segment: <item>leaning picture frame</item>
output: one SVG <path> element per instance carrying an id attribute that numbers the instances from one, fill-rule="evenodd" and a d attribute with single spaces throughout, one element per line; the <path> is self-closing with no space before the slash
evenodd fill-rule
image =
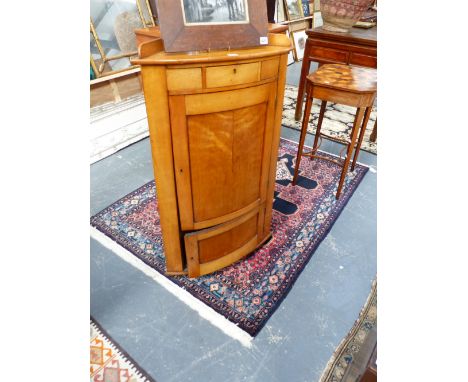
<path id="1" fill-rule="evenodd" d="M 287 64 L 288 66 L 294 63 L 295 62 L 294 47 L 294 42 L 291 35 L 289 31 L 286 31 L 286 34 L 289 39 L 290 39 L 291 43 L 291 44 L 293 48 L 290 52 L 289 50 Z"/>
<path id="2" fill-rule="evenodd" d="M 281 0 L 277 0 L 276 3 L 276 22 L 279 23 L 286 21 L 287 21 L 287 19 L 285 11 L 284 2 Z"/>
<path id="3" fill-rule="evenodd" d="M 305 30 L 301 30 L 303 31 L 297 31 L 292 33 L 294 45 L 295 58 L 297 61 L 301 61 L 303 59 L 307 37 Z"/>
<path id="4" fill-rule="evenodd" d="M 285 2 L 285 7 L 288 19 L 288 20 L 292 21 L 290 20 L 300 19 L 304 17 L 302 9 L 302 7 L 299 0 L 284 0 Z"/>
<path id="5" fill-rule="evenodd" d="M 160 23 L 160 30 L 166 52 L 180 52 L 201 51 L 218 49 L 243 48 L 259 46 L 268 44 L 268 27 L 266 1 L 262 0 L 158 0 L 156 4 Z"/>

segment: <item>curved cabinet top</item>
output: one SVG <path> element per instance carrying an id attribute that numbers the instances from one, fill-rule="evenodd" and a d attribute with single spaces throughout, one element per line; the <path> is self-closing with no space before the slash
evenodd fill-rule
<path id="1" fill-rule="evenodd" d="M 207 52 L 169 53 L 164 51 L 163 39 L 159 39 L 143 43 L 138 47 L 139 58 L 131 60 L 132 64 L 143 65 L 173 65 L 224 62 L 233 62 L 279 55 L 288 53 L 292 48 L 290 40 L 286 35 L 270 33 L 268 36 L 269 40 L 269 44 L 265 46 L 245 49 L 225 50 L 219 50 Z"/>

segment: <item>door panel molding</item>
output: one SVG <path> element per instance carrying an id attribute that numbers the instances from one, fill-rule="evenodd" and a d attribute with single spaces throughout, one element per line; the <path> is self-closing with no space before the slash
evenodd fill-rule
<path id="1" fill-rule="evenodd" d="M 173 154 L 175 175 L 177 187 L 177 194 L 180 224 L 182 230 L 194 230 L 193 222 L 194 218 L 193 210 L 191 180 L 190 161 L 187 127 L 187 119 L 185 115 L 185 96 L 169 96 L 170 115 L 172 130 Z"/>
<path id="2" fill-rule="evenodd" d="M 270 85 L 268 82 L 267 84 L 229 91 L 223 92 L 210 93 L 191 95 L 186 95 L 186 115 L 210 114 L 218 112 L 229 111 L 259 104 L 266 102 L 269 99 Z"/>
<path id="3" fill-rule="evenodd" d="M 258 209 L 258 208 L 262 202 L 261 199 L 257 199 L 257 200 L 250 204 L 245 207 L 231 213 L 212 219 L 201 222 L 194 222 L 193 229 L 198 230 L 210 227 L 221 224 L 234 219 L 238 218 L 238 217 L 248 213 L 252 210 Z"/>

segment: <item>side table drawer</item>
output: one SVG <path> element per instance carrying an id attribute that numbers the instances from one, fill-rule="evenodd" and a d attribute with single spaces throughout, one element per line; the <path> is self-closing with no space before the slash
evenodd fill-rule
<path id="1" fill-rule="evenodd" d="M 377 57 L 363 54 L 356 53 L 352 52 L 351 55 L 349 62 L 350 65 L 364 66 L 366 67 L 377 68 Z"/>
<path id="2" fill-rule="evenodd" d="M 251 83 L 259 81 L 260 73 L 260 62 L 255 62 L 253 63 L 210 67 L 206 68 L 206 84 L 207 88 L 211 88 L 229 86 Z"/>
<path id="3" fill-rule="evenodd" d="M 323 61 L 325 60 L 333 62 L 344 63 L 348 62 L 349 53 L 346 51 L 328 48 L 317 46 L 312 46 L 310 50 L 309 56 L 319 61 Z"/>

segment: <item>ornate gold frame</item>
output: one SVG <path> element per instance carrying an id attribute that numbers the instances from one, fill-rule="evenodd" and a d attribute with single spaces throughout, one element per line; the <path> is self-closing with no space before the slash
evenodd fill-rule
<path id="1" fill-rule="evenodd" d="M 135 56 L 139 53 L 136 51 L 128 52 L 117 55 L 111 56 L 106 56 L 98 35 L 95 29 L 94 24 L 92 19 L 90 17 L 90 32 L 93 37 L 100 55 L 101 59 L 99 65 L 90 53 L 90 64 L 97 78 L 125 71 L 132 69 L 136 67 L 135 65 L 131 65 L 128 67 L 123 69 L 110 71 L 105 71 L 105 65 L 110 61 L 117 60 L 122 58 Z M 152 10 L 148 0 L 135 0 L 139 15 L 143 25 L 146 27 L 151 26 L 155 26 L 154 18 Z M 150 20 L 146 20 L 144 16 L 143 9 L 141 2 L 144 1 L 144 5 L 148 11 L 148 15 L 150 16 Z"/>

